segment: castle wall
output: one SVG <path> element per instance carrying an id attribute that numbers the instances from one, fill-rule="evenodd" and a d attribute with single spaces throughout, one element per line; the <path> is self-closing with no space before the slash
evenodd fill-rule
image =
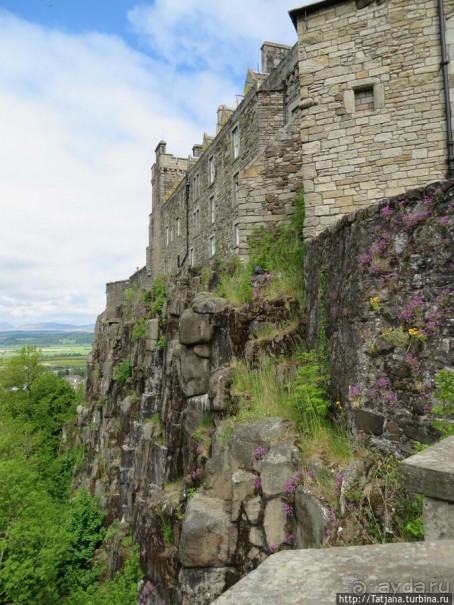
<path id="1" fill-rule="evenodd" d="M 302 105 L 301 134 L 303 145 L 304 181 L 306 196 L 306 236 L 314 236 L 343 215 L 410 187 L 419 186 L 446 176 L 447 164 L 445 114 L 441 72 L 437 0 L 389 0 L 385 2 L 374 2 L 361 9 L 357 9 L 355 0 L 340 0 L 293 11 L 298 31 L 300 81 Z M 445 15 L 453 16 L 454 0 L 445 0 Z M 454 43 L 454 32 L 448 22 L 448 42 Z"/>
<path id="2" fill-rule="evenodd" d="M 296 118 L 298 114 L 299 101 L 298 58 L 296 45 L 286 51 L 286 55 L 273 72 L 248 94 L 210 144 L 201 150 L 201 154 L 187 163 L 185 172 L 178 166 L 172 186 L 164 187 L 162 183 L 164 171 L 177 164 L 180 159 L 165 153 L 165 144 L 158 145 L 155 164 L 153 168 L 153 210 L 150 220 L 150 243 L 147 253 L 147 271 L 152 275 L 172 273 L 183 265 L 205 265 L 213 257 L 213 251 L 222 259 L 247 254 L 247 237 L 253 225 L 271 220 L 282 220 L 283 215 L 292 208 L 290 200 L 301 185 L 301 163 L 300 136 Z M 239 153 L 235 158 L 234 131 L 239 132 Z"/>
<path id="3" fill-rule="evenodd" d="M 346 216 L 306 245 L 304 272 L 308 346 L 321 352 L 327 363 L 334 399 L 339 401 L 353 428 L 397 444 L 400 449 L 410 451 L 411 439 L 429 444 L 435 436 L 430 413 L 436 391 L 433 379 L 437 372 L 454 364 L 454 343 L 452 271 L 452 246 L 454 225 L 450 216 L 454 199 L 454 179 L 407 192 Z"/>

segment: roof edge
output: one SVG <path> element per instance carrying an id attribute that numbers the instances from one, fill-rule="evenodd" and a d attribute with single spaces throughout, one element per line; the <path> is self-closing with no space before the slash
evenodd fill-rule
<path id="1" fill-rule="evenodd" d="M 299 16 L 303 15 L 307 15 L 316 11 L 322 8 L 328 7 L 336 4 L 340 4 L 348 0 L 313 0 L 304 6 L 298 8 L 292 9 L 288 12 L 293 24 L 296 30 L 297 26 L 297 20 Z"/>

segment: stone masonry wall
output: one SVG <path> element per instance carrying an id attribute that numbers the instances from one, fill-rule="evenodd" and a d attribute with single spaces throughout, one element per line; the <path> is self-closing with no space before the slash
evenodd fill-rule
<path id="1" fill-rule="evenodd" d="M 306 235 L 313 236 L 345 214 L 411 187 L 424 185 L 436 179 L 446 178 L 447 164 L 445 115 L 441 71 L 437 0 L 389 0 L 385 2 L 373 2 L 361 10 L 357 10 L 355 0 L 339 0 L 320 7 L 298 9 L 297 19 L 300 61 L 299 66 L 303 113 L 301 123 L 306 201 Z M 452 21 L 454 0 L 446 0 L 445 17 L 452 17 L 448 22 L 448 43 L 454 40 Z"/>
<path id="2" fill-rule="evenodd" d="M 444 367 L 454 365 L 453 281 L 452 276 L 454 181 L 448 181 L 392 198 L 345 217 L 308 244 L 305 253 L 305 292 L 307 308 L 307 334 L 309 345 L 322 351 L 327 357 L 333 394 L 346 410 L 351 428 L 380 437 L 381 442 L 409 452 L 413 440 L 429 444 L 436 436 L 428 416 L 433 403 L 435 374 Z"/>
<path id="3" fill-rule="evenodd" d="M 201 155 L 190 160 L 187 166 L 188 190 L 186 184 L 186 174 L 181 169 L 178 180 L 163 193 L 162 182 L 163 170 L 179 159 L 165 153 L 165 144 L 158 145 L 155 165 L 153 169 L 153 210 L 150 223 L 150 244 L 147 254 L 147 270 L 150 275 L 173 273 L 184 264 L 205 265 L 213 255 L 209 238 L 214 238 L 216 253 L 222 258 L 247 254 L 247 238 L 251 224 L 266 221 L 268 216 L 280 221 L 283 214 L 291 209 L 290 200 L 301 185 L 301 151 L 296 118 L 299 106 L 298 65 L 296 44 L 292 49 L 283 49 L 287 54 L 270 75 L 249 93 L 211 143 L 203 149 Z M 239 132 L 240 150 L 238 157 L 233 156 L 233 132 L 236 128 Z M 210 169 L 214 164 L 215 178 L 211 178 Z"/>

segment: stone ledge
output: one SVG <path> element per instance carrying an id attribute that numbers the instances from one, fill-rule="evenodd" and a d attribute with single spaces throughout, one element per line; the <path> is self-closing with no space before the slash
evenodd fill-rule
<path id="1" fill-rule="evenodd" d="M 452 592 L 454 585 L 454 539 L 440 542 L 427 542 L 345 547 L 315 550 L 283 551 L 270 557 L 256 569 L 214 601 L 212 605 L 263 605 L 268 602 L 277 605 L 308 605 L 336 603 L 336 593 L 345 592 L 360 594 L 364 592 Z"/>
<path id="2" fill-rule="evenodd" d="M 451 436 L 423 451 L 405 460 L 400 464 L 399 471 L 402 483 L 407 490 L 418 493 L 421 493 L 428 497 L 434 498 L 446 501 L 454 502 L 454 436 Z"/>

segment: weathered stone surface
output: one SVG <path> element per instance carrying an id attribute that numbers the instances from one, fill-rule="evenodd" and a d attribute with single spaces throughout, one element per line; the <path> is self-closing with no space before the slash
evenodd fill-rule
<path id="1" fill-rule="evenodd" d="M 231 500 L 232 496 L 232 470 L 230 466 L 230 460 L 227 452 L 223 451 L 208 460 L 205 469 L 205 488 L 208 494 L 226 500 Z"/>
<path id="2" fill-rule="evenodd" d="M 209 358 L 210 354 L 210 349 L 209 345 L 205 344 L 199 344 L 194 346 L 194 353 L 200 357 L 205 358 Z"/>
<path id="3" fill-rule="evenodd" d="M 179 340 L 181 344 L 188 345 L 193 345 L 206 343 L 210 342 L 212 335 L 212 327 L 209 321 L 209 316 L 195 313 L 190 309 L 186 309 L 183 313 L 180 319 L 179 330 Z"/>
<path id="4" fill-rule="evenodd" d="M 232 521 L 236 521 L 240 515 L 241 505 L 246 499 L 254 494 L 254 484 L 256 477 L 256 475 L 240 469 L 233 473 L 232 478 Z"/>
<path id="5" fill-rule="evenodd" d="M 225 590 L 226 578 L 229 574 L 232 574 L 232 570 L 227 568 L 201 569 L 181 568 L 179 575 L 179 581 L 181 585 L 182 601 L 182 605 L 208 605 Z"/>
<path id="6" fill-rule="evenodd" d="M 182 565 L 186 567 L 222 567 L 233 563 L 235 554 L 237 535 L 236 527 L 231 523 L 229 507 L 225 501 L 218 498 L 211 498 L 201 494 L 196 494 L 189 501 L 185 515 L 181 534 L 179 555 Z"/>
<path id="7" fill-rule="evenodd" d="M 255 570 L 241 580 L 216 600 L 212 605 L 262 605 L 270 603 L 277 605 L 315 605 L 335 603 L 337 593 L 352 593 L 357 594 L 387 592 L 439 592 L 436 587 L 448 587 L 454 585 L 454 540 L 438 542 L 405 543 L 310 550 L 283 551 L 271 556 Z"/>
<path id="8" fill-rule="evenodd" d="M 232 369 L 229 367 L 220 367 L 210 377 L 208 393 L 210 403 L 212 411 L 220 411 L 228 409 L 229 402 L 229 398 L 227 397 L 232 380 Z"/>
<path id="9" fill-rule="evenodd" d="M 255 496 L 257 497 L 251 499 L 244 503 L 244 508 L 247 519 L 249 523 L 253 525 L 259 523 L 261 518 L 262 510 L 262 498 L 259 496 Z"/>
<path id="10" fill-rule="evenodd" d="M 454 539 L 454 503 L 425 497 L 423 501 L 424 536 L 425 541 Z"/>
<path id="11" fill-rule="evenodd" d="M 202 424 L 204 414 L 208 408 L 208 395 L 206 394 L 201 395 L 188 398 L 186 407 L 183 413 L 183 427 L 190 438 L 196 429 Z"/>
<path id="12" fill-rule="evenodd" d="M 297 488 L 295 495 L 295 516 L 297 524 L 295 535 L 295 541 L 297 548 L 320 547 L 323 541 L 325 528 L 327 524 L 326 519 L 327 516 L 324 508 L 321 504 L 313 495 L 306 491 L 301 486 Z"/>
<path id="13" fill-rule="evenodd" d="M 249 536 L 249 542 L 253 545 L 262 548 L 265 546 L 264 534 L 262 529 L 257 527 L 253 527 L 250 529 Z"/>
<path id="14" fill-rule="evenodd" d="M 146 338 L 156 341 L 159 339 L 160 332 L 159 325 L 159 319 L 157 318 L 152 318 L 154 319 L 147 320 L 146 323 Z"/>
<path id="15" fill-rule="evenodd" d="M 198 293 L 192 304 L 192 309 L 195 313 L 202 314 L 214 314 L 219 312 L 223 310 L 227 305 L 227 301 L 223 298 L 214 296 L 211 292 L 202 292 Z"/>
<path id="16" fill-rule="evenodd" d="M 209 372 L 208 360 L 197 356 L 192 349 L 185 347 L 179 354 L 179 375 L 181 388 L 186 397 L 193 397 L 193 396 L 207 393 L 209 381 Z"/>
<path id="17" fill-rule="evenodd" d="M 256 463 L 253 453 L 258 446 L 268 448 L 273 444 L 283 440 L 290 430 L 289 422 L 279 418 L 266 418 L 255 423 L 236 430 L 229 444 L 229 450 L 232 461 L 238 467 L 254 470 Z"/>
<path id="18" fill-rule="evenodd" d="M 288 443 L 284 443 L 272 447 L 263 459 L 260 468 L 262 490 L 265 497 L 270 497 L 275 496 L 281 493 L 285 482 L 288 481 L 295 471 L 295 464 L 297 460 L 298 451 L 293 444 Z"/>
<path id="19" fill-rule="evenodd" d="M 357 429 L 362 431 L 368 434 L 379 435 L 383 433 L 384 422 L 384 418 L 382 415 L 375 412 L 371 410 L 361 409 L 355 410 L 355 421 Z"/>
<path id="20" fill-rule="evenodd" d="M 273 547 L 275 548 L 284 542 L 285 538 L 285 527 L 287 520 L 286 514 L 283 509 L 283 501 L 279 498 L 275 498 L 267 503 L 265 508 L 263 528 L 264 528 L 267 544 L 269 548 Z"/>
<path id="21" fill-rule="evenodd" d="M 451 436 L 409 458 L 408 458 L 401 463 L 399 469 L 401 480 L 407 490 L 418 493 L 422 493 L 426 496 L 452 502 L 454 502 L 454 436 Z"/>

